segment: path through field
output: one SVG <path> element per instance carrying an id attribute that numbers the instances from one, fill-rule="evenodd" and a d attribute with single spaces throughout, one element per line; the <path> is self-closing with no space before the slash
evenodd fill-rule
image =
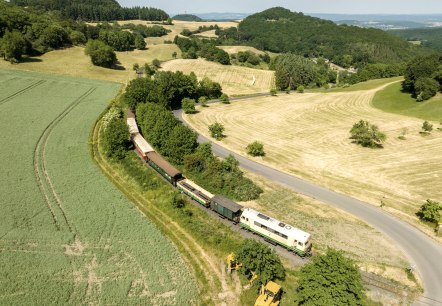
<path id="1" fill-rule="evenodd" d="M 180 305 L 194 303 L 198 294 L 195 282 L 183 259 L 163 234 L 139 212 L 132 205 L 102 174 L 93 162 L 87 141 L 95 120 L 118 91 L 120 84 L 0 69 L 0 127 L 2 134 L 0 141 L 0 157 L 2 171 L 0 177 L 0 214 L 2 218 L 0 225 L 0 304 L 8 305 L 113 304 L 169 304 Z"/>

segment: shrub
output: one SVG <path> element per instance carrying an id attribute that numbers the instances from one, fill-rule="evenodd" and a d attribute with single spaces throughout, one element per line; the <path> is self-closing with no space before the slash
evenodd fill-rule
<path id="1" fill-rule="evenodd" d="M 111 68 L 113 66 L 117 63 L 117 58 L 114 50 L 103 42 L 99 40 L 89 40 L 86 46 L 85 50 L 85 54 L 90 56 L 91 60 L 94 65 L 103 67 L 107 68 Z"/>
<path id="2" fill-rule="evenodd" d="M 199 96 L 198 103 L 203 107 L 207 107 L 207 97 L 203 96 L 201 96 L 200 98 Z"/>
<path id="3" fill-rule="evenodd" d="M 303 85 L 299 85 L 298 87 L 297 85 L 297 92 L 300 93 L 304 93 L 305 87 Z"/>
<path id="4" fill-rule="evenodd" d="M 229 96 L 227 94 L 223 93 L 220 98 L 221 101 L 226 104 L 229 104 L 230 102 Z"/>
<path id="5" fill-rule="evenodd" d="M 426 221 L 430 222 L 435 223 L 439 222 L 441 219 L 440 211 L 442 210 L 442 204 L 438 202 L 434 201 L 428 199 L 421 207 L 419 211 L 416 214 L 420 219 Z"/>
<path id="6" fill-rule="evenodd" d="M 428 122 L 429 121 L 424 121 L 423 125 L 422 126 L 422 130 L 427 133 L 430 133 L 433 129 L 433 125 Z"/>
<path id="7" fill-rule="evenodd" d="M 355 143 L 359 144 L 364 147 L 377 148 L 381 147 L 386 138 L 385 134 L 379 131 L 378 127 L 375 125 L 369 124 L 369 122 L 361 120 L 357 123 L 355 123 L 350 131 L 351 135 L 350 139 L 353 139 Z"/>
<path id="8" fill-rule="evenodd" d="M 185 202 L 183 198 L 179 192 L 174 192 L 170 203 L 171 203 L 172 207 L 180 209 L 185 207 Z"/>
<path id="9" fill-rule="evenodd" d="M 196 113 L 195 107 L 195 103 L 196 104 L 194 99 L 186 98 L 185 97 L 182 101 L 182 107 L 183 111 L 187 114 L 192 114 Z"/>
<path id="10" fill-rule="evenodd" d="M 258 156 L 265 156 L 264 147 L 265 146 L 261 143 L 257 141 L 254 141 L 254 142 L 250 144 L 246 147 L 247 153 L 248 154 L 255 157 Z"/>
<path id="11" fill-rule="evenodd" d="M 223 133 L 225 129 L 223 125 L 217 122 L 213 123 L 215 124 L 209 125 L 209 127 L 208 128 L 211 134 L 211 137 L 216 138 L 214 139 L 219 140 L 223 138 Z"/>
<path id="12" fill-rule="evenodd" d="M 277 90 L 273 88 L 270 90 L 270 95 L 272 96 L 276 96 L 277 94 Z"/>

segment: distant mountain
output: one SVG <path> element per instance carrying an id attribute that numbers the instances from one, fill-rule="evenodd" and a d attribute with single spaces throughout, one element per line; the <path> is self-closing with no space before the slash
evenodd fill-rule
<path id="1" fill-rule="evenodd" d="M 331 20 L 339 24 L 353 25 L 363 27 L 370 27 L 382 29 L 397 29 L 418 28 L 431 27 L 439 25 L 442 25 L 442 14 L 416 15 L 406 14 L 408 15 L 395 15 L 373 14 L 327 14 L 311 13 L 310 16 Z"/>
<path id="2" fill-rule="evenodd" d="M 417 53 L 426 52 L 420 48 L 411 44 L 382 30 L 357 27 L 337 24 L 331 21 L 321 19 L 294 12 L 284 8 L 276 7 L 249 16 L 239 23 L 238 29 L 232 28 L 220 31 L 219 36 L 223 43 L 233 44 L 234 40 L 238 44 L 250 45 L 262 50 L 277 52 L 291 52 L 302 55 L 315 57 L 322 56 L 331 59 L 336 63 L 346 66 L 353 64 L 376 63 L 395 63 L 407 60 Z"/>
<path id="3" fill-rule="evenodd" d="M 203 19 L 195 15 L 189 14 L 179 14 L 172 17 L 173 20 L 184 21 L 202 21 Z"/>
<path id="4" fill-rule="evenodd" d="M 199 14 L 194 14 L 205 20 L 224 21 L 228 21 L 241 20 L 245 18 L 251 14 L 243 13 L 197 13 Z"/>

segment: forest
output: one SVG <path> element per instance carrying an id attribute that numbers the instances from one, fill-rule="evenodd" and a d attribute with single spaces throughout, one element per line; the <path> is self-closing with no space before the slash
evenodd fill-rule
<path id="1" fill-rule="evenodd" d="M 413 29 L 393 30 L 387 31 L 390 33 L 397 36 L 402 38 L 408 41 L 416 41 L 421 42 L 422 45 L 426 47 L 438 50 L 442 50 L 442 27 L 437 27 L 433 28 L 419 28 Z"/>
<path id="2" fill-rule="evenodd" d="M 307 57 L 325 57 L 344 67 L 364 65 L 368 63 L 383 63 L 388 64 L 402 62 L 410 59 L 416 54 L 422 54 L 429 52 L 419 46 L 415 46 L 400 38 L 378 29 L 366 28 L 336 24 L 331 21 L 324 20 L 304 15 L 303 13 L 292 12 L 286 8 L 276 7 L 250 16 L 244 19 L 237 28 L 230 28 L 216 31 L 219 36 L 218 44 L 233 45 L 239 44 L 252 46 L 261 50 L 281 53 L 290 52 Z"/>
<path id="3" fill-rule="evenodd" d="M 135 19 L 155 21 L 163 21 L 168 19 L 169 15 L 162 10 L 148 7 L 140 7 L 138 6 L 129 8 L 121 7 L 117 1 L 113 0 L 79 0 L 75 1 L 57 0 L 11 0 L 10 3 L 26 7 L 32 7 L 39 10 L 50 11 L 60 11 L 64 17 L 76 20 L 91 21 L 133 20 Z"/>

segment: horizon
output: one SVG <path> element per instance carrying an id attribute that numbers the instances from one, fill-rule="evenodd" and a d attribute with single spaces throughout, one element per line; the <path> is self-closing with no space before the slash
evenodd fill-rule
<path id="1" fill-rule="evenodd" d="M 331 6 L 327 0 L 316 0 L 305 3 L 294 3 L 290 0 L 263 0 L 238 2 L 234 0 L 227 0 L 216 2 L 211 2 L 203 0 L 194 0 L 185 2 L 174 0 L 154 0 L 150 1 L 140 0 L 116 0 L 123 6 L 129 7 L 136 6 L 145 6 L 159 8 L 171 15 L 184 14 L 234 13 L 251 14 L 265 10 L 272 7 L 280 6 L 296 12 L 302 12 L 306 14 L 328 14 L 351 15 L 442 15 L 442 1 L 438 0 L 426 0 L 419 3 L 413 0 L 391 0 L 387 1 L 383 0 L 359 1 L 347 0 L 338 0 Z M 226 7 L 236 8 L 226 10 Z"/>

